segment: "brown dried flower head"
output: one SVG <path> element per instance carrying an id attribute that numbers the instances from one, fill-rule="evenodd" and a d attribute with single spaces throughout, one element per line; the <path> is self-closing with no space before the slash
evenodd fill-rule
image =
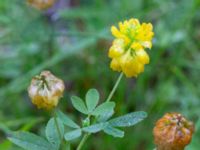
<path id="1" fill-rule="evenodd" d="M 40 10 L 47 9 L 53 6 L 55 2 L 55 0 L 27 0 L 28 4 L 34 7 L 35 8 Z"/>
<path id="2" fill-rule="evenodd" d="M 166 113 L 162 118 L 157 121 L 155 126 L 153 130 L 154 138 L 154 143 L 156 144 L 157 148 L 157 150 L 184 150 L 185 146 L 189 144 L 192 138 L 192 135 L 194 131 L 194 127 L 193 123 L 187 120 L 186 119 L 186 118 L 179 113 Z"/>
<path id="3" fill-rule="evenodd" d="M 42 71 L 40 75 L 33 78 L 30 85 L 28 89 L 28 92 L 33 104 L 34 104 L 39 108 L 43 108 L 50 109 L 56 106 L 57 106 L 58 102 L 60 98 L 63 95 L 64 87 L 65 89 L 64 84 L 62 80 L 56 77 L 49 71 Z"/>

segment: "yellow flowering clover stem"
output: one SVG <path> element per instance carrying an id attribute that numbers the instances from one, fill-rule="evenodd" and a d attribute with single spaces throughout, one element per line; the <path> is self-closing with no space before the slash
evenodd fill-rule
<path id="1" fill-rule="evenodd" d="M 106 102 L 109 102 L 111 99 L 119 84 L 123 76 L 123 73 L 121 72 L 114 86 L 107 99 Z"/>
<path id="2" fill-rule="evenodd" d="M 109 102 L 113 96 L 121 80 L 123 76 L 123 73 L 121 72 L 114 86 L 107 99 L 106 98 L 106 102 Z M 84 144 L 88 138 L 91 134 L 90 133 L 86 133 L 83 137 L 78 146 L 76 150 L 81 150 Z M 89 115 L 88 117 L 90 117 Z"/>

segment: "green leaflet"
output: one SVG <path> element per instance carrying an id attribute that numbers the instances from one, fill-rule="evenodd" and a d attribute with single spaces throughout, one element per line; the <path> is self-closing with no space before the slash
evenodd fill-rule
<path id="1" fill-rule="evenodd" d="M 104 129 L 108 124 L 107 122 L 104 122 L 96 124 L 86 127 L 82 128 L 83 131 L 91 133 L 96 133 Z"/>
<path id="2" fill-rule="evenodd" d="M 104 132 L 108 134 L 113 136 L 114 137 L 123 137 L 124 135 L 124 131 L 122 131 L 118 129 L 113 127 L 107 122 L 103 122 L 101 123 L 96 124 L 86 127 L 82 128 L 83 131 L 90 133 L 96 133 L 103 130 Z"/>
<path id="3" fill-rule="evenodd" d="M 9 140 L 15 144 L 27 150 L 55 150 L 49 142 L 43 138 L 32 133 L 28 132 L 19 131 L 17 132 L 11 132 L 8 137 Z"/>
<path id="4" fill-rule="evenodd" d="M 127 127 L 132 126 L 136 124 L 141 121 L 147 117 L 147 113 L 142 111 L 137 111 L 139 112 L 135 112 L 129 113 L 125 115 L 112 119 L 109 122 L 109 124 L 114 127 Z"/>
<path id="5" fill-rule="evenodd" d="M 84 102 L 82 99 L 76 96 L 72 96 L 71 99 L 73 106 L 75 109 L 84 114 L 88 114 L 88 111 Z"/>
<path id="6" fill-rule="evenodd" d="M 72 128 L 80 128 L 80 126 L 78 125 L 65 114 L 59 110 L 57 113 L 58 116 L 63 123 L 65 125 Z"/>
<path id="7" fill-rule="evenodd" d="M 109 109 L 111 110 L 104 111 L 101 115 L 97 117 L 97 121 L 99 122 L 103 122 L 107 121 L 111 116 L 112 118 L 113 113 L 114 115 L 114 110 L 113 109 Z"/>
<path id="8" fill-rule="evenodd" d="M 103 103 L 96 108 L 92 113 L 92 115 L 97 116 L 99 116 L 109 112 L 110 111 L 114 109 L 115 105 L 115 103 L 113 102 L 106 102 L 104 103 Z"/>
<path id="9" fill-rule="evenodd" d="M 95 89 L 90 89 L 86 94 L 86 102 L 87 108 L 90 114 L 93 110 L 94 110 L 98 103 L 99 99 L 99 94 L 97 90 Z"/>
<path id="10" fill-rule="evenodd" d="M 52 118 L 48 121 L 46 128 L 46 130 L 45 131 L 47 140 L 51 143 L 55 150 L 59 150 L 59 149 L 61 142 L 64 132 L 64 126 L 61 120 L 58 117 L 57 120 L 58 124 L 60 133 L 61 133 L 61 138 L 57 130 L 56 123 L 55 125 L 55 120 L 56 119 Z"/>
<path id="11" fill-rule="evenodd" d="M 69 141 L 77 138 L 81 136 L 82 132 L 81 129 L 75 129 L 75 130 L 65 133 L 65 135 L 64 136 L 66 141 Z"/>
<path id="12" fill-rule="evenodd" d="M 108 134 L 113 136 L 114 137 L 120 137 L 120 138 L 124 137 L 124 131 L 122 131 L 109 125 L 106 127 L 105 127 L 103 131 Z"/>

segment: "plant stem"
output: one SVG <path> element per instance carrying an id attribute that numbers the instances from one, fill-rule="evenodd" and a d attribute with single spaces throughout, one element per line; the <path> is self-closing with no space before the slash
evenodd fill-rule
<path id="1" fill-rule="evenodd" d="M 70 147 L 70 143 L 69 143 L 66 141 L 64 141 L 63 144 L 64 149 L 63 147 L 62 150 L 70 150 L 71 148 Z"/>
<path id="2" fill-rule="evenodd" d="M 76 150 L 81 150 L 81 149 L 85 142 L 88 138 L 90 135 L 88 132 L 87 134 L 85 134 L 81 141 Z"/>
<path id="3" fill-rule="evenodd" d="M 114 86 L 107 99 L 106 102 L 109 102 L 111 99 L 119 84 L 123 76 L 123 72 L 122 74 L 121 72 Z"/>
<path id="4" fill-rule="evenodd" d="M 123 76 L 123 73 L 121 73 L 118 78 L 114 86 L 107 99 L 106 98 L 106 102 L 109 102 L 111 99 L 119 84 Z M 81 149 L 83 146 L 85 142 L 88 138 L 90 135 L 89 133 L 86 133 L 79 144 L 76 150 L 81 150 Z"/>
<path id="5" fill-rule="evenodd" d="M 56 128 L 61 141 L 62 141 L 62 135 L 59 127 L 57 118 L 56 109 L 54 111 L 54 119 Z"/>

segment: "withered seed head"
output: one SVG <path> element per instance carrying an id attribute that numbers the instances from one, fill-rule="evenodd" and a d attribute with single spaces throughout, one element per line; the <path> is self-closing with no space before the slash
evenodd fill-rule
<path id="1" fill-rule="evenodd" d="M 55 2 L 55 0 L 27 0 L 27 3 L 37 9 L 42 10 L 50 8 L 52 5 L 53 7 L 53 5 Z"/>
<path id="2" fill-rule="evenodd" d="M 38 76 L 33 77 L 33 78 L 30 85 L 28 89 L 28 92 L 33 104 L 34 104 L 39 108 L 43 108 L 50 109 L 58 105 L 58 101 L 63 94 L 64 88 L 64 84 L 62 80 L 56 77 L 48 71 L 42 71 L 40 75 Z"/>
<path id="3" fill-rule="evenodd" d="M 189 144 L 192 138 L 192 135 L 194 131 L 194 127 L 193 123 L 187 120 L 186 119 L 186 118 L 179 113 L 166 113 L 162 118 L 157 121 L 155 126 L 153 130 L 154 138 L 154 143 L 156 144 L 157 148 L 157 150 L 184 150 L 185 146 Z"/>

